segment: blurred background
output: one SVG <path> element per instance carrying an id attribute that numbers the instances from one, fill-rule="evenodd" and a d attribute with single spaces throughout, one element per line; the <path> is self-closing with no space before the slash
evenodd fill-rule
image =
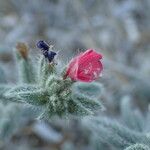
<path id="1" fill-rule="evenodd" d="M 89 48 L 93 48 L 103 54 L 104 71 L 102 76 L 99 80 L 103 85 L 103 92 L 101 98 L 106 109 L 103 113 L 107 116 L 117 118 L 120 114 L 120 101 L 125 98 L 131 99 L 133 105 L 142 111 L 143 115 L 148 111 L 150 99 L 150 30 L 150 0 L 42 0 L 0 0 L 0 60 L 1 68 L 5 71 L 7 78 L 7 82 L 15 83 L 17 74 L 13 56 L 13 49 L 17 42 L 27 42 L 31 49 L 31 53 L 36 56 L 37 56 L 39 52 L 35 45 L 38 40 L 42 39 L 53 45 L 55 50 L 59 52 L 59 57 L 63 63 L 68 62 L 71 57 L 75 56 L 78 52 L 83 51 Z"/>

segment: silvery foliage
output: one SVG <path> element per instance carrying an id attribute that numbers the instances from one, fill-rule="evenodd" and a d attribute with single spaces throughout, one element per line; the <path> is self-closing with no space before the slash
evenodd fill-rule
<path id="1" fill-rule="evenodd" d="M 63 74 L 58 74 L 56 70 L 56 63 L 49 63 L 47 59 L 46 60 L 44 56 L 40 57 L 38 62 L 32 62 L 32 59 L 28 53 L 28 47 L 22 43 L 22 46 L 17 48 L 16 53 L 16 61 L 18 68 L 19 75 L 18 78 L 18 83 L 14 85 L 8 84 L 0 84 L 0 99 L 5 103 L 10 101 L 19 103 L 28 104 L 34 108 L 39 107 L 42 109 L 41 113 L 40 118 L 49 118 L 52 116 L 61 116 L 61 117 L 65 116 L 74 115 L 76 116 L 93 115 L 95 111 L 104 108 L 98 99 L 102 88 L 101 84 L 94 82 L 91 83 L 75 82 L 68 78 L 63 80 Z"/>

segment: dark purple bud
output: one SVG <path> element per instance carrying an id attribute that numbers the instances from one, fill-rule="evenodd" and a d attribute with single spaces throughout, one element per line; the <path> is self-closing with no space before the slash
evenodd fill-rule
<path id="1" fill-rule="evenodd" d="M 38 48 L 43 50 L 44 51 L 48 51 L 49 49 L 49 45 L 44 41 L 40 40 L 37 44 L 37 46 Z"/>
<path id="2" fill-rule="evenodd" d="M 51 51 L 49 51 L 50 46 L 44 41 L 40 40 L 42 41 L 40 41 L 37 43 L 37 47 L 42 50 L 42 52 L 45 58 L 47 58 L 49 62 L 52 62 L 56 54 L 55 52 Z"/>
<path id="3" fill-rule="evenodd" d="M 48 57 L 49 63 L 50 61 L 51 63 L 54 58 L 56 54 L 55 52 L 51 51 L 49 51 L 48 53 Z"/>

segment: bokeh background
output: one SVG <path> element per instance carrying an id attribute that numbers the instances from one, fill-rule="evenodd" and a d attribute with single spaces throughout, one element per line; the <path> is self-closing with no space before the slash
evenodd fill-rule
<path id="1" fill-rule="evenodd" d="M 31 52 L 34 57 L 37 57 L 39 51 L 36 47 L 36 42 L 41 39 L 45 40 L 50 44 L 54 46 L 54 50 L 59 51 L 59 57 L 62 62 L 66 63 L 68 60 L 79 52 L 91 48 L 96 50 L 103 54 L 103 58 L 104 68 L 103 75 L 99 80 L 103 85 L 103 90 L 101 98 L 106 110 L 101 115 L 117 118 L 120 114 L 120 101 L 123 99 L 130 99 L 134 107 L 140 109 L 143 115 L 148 111 L 150 99 L 150 21 L 150 0 L 25 0 L 0 0 L 0 60 L 1 68 L 5 71 L 7 78 L 7 82 L 15 84 L 17 75 L 14 58 L 13 57 L 13 49 L 17 42 L 27 42 L 31 48 Z"/>

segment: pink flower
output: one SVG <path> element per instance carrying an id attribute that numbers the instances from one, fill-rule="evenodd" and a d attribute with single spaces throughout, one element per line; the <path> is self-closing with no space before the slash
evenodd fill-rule
<path id="1" fill-rule="evenodd" d="M 99 78 L 99 76 L 101 73 L 103 69 L 103 66 L 100 60 L 101 58 L 102 60 L 102 55 L 91 49 L 89 49 L 82 53 L 81 53 L 77 56 L 71 60 L 67 68 L 66 73 L 64 77 L 64 80 L 66 77 L 70 77 L 72 80 L 77 81 L 90 82 Z"/>

